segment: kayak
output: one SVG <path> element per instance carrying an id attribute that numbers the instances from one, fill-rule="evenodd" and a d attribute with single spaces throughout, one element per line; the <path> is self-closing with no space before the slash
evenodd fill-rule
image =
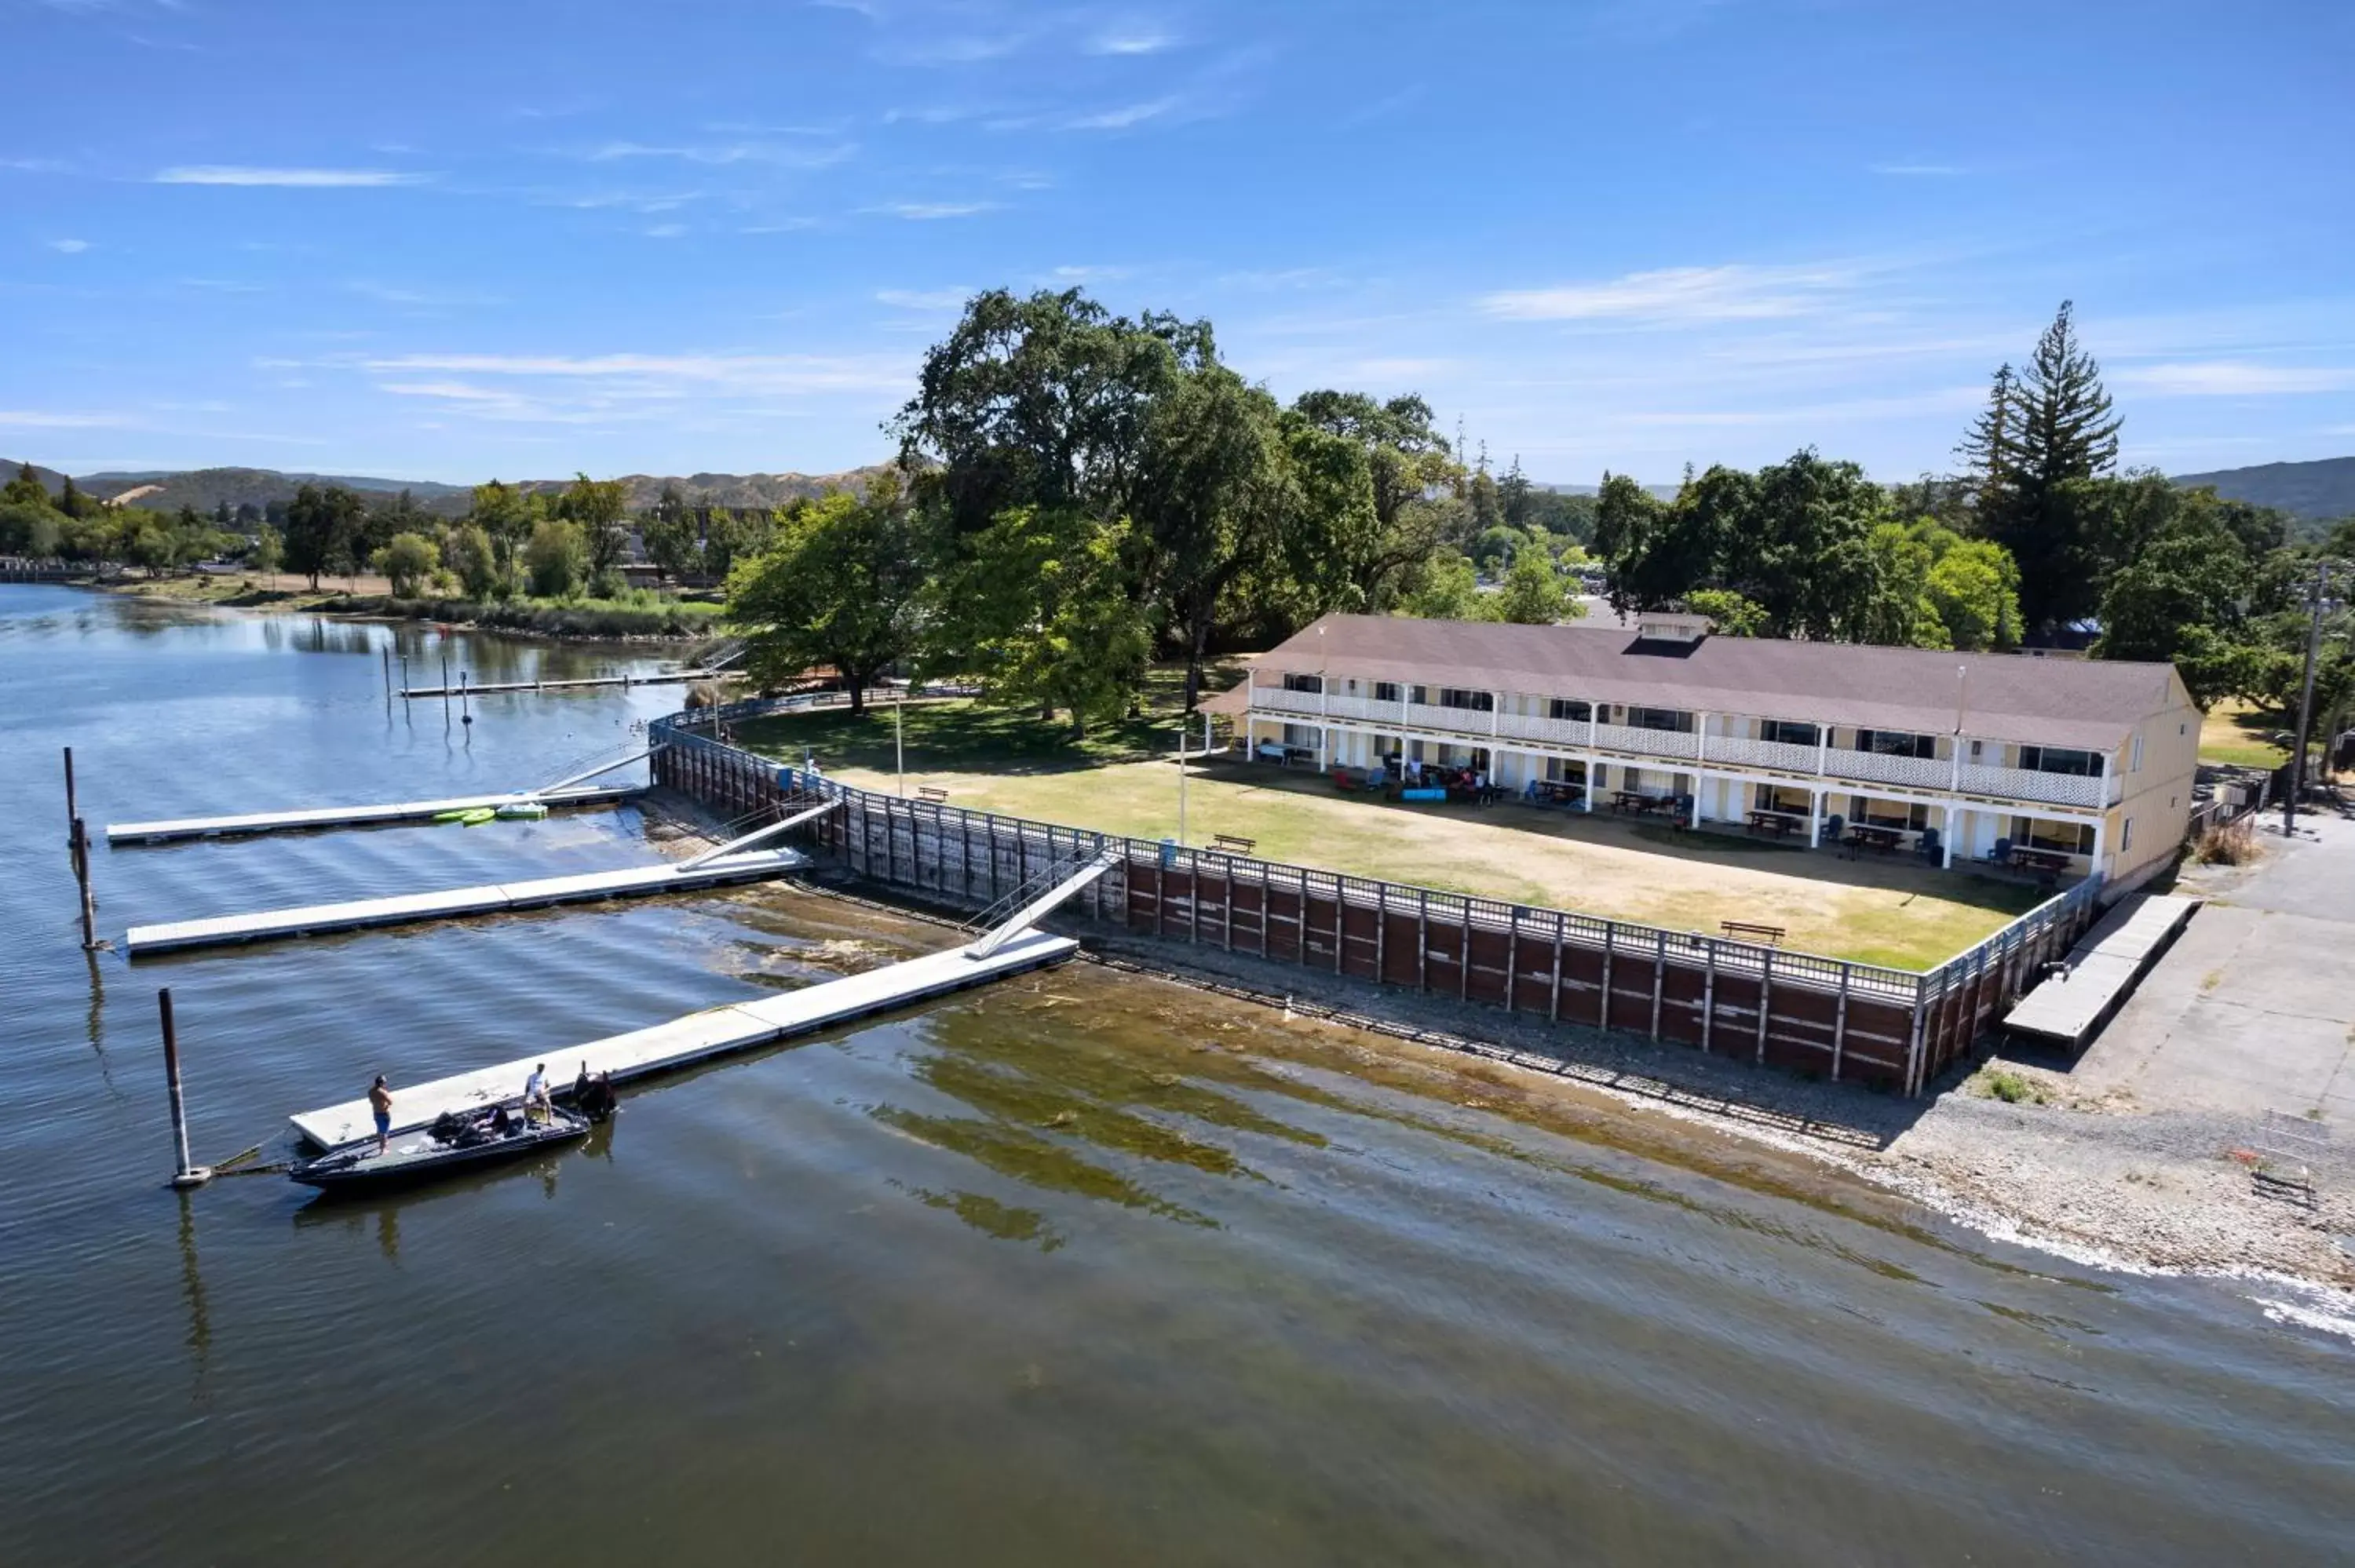
<path id="1" fill-rule="evenodd" d="M 551 1109 L 541 1121 L 526 1121 L 517 1104 L 444 1115 L 430 1126 L 396 1136 L 381 1155 L 372 1136 L 337 1146 L 314 1159 L 297 1161 L 289 1169 L 290 1181 L 330 1192 L 375 1191 L 433 1179 L 453 1172 L 504 1161 L 584 1137 L 592 1126 L 588 1118 L 562 1108 Z"/>
<path id="2" fill-rule="evenodd" d="M 494 821 L 499 813 L 492 808 L 483 807 L 474 809 L 464 812 L 457 819 L 461 824 L 469 827 L 485 824 Z"/>

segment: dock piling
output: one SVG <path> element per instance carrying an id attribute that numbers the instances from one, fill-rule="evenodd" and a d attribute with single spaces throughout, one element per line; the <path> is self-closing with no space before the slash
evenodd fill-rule
<path id="1" fill-rule="evenodd" d="M 442 697 L 444 705 L 445 726 L 450 716 L 450 700 L 452 693 L 449 676 L 449 662 L 446 647 L 442 655 Z"/>
<path id="2" fill-rule="evenodd" d="M 213 1175 L 210 1168 L 191 1165 L 185 1101 L 170 988 L 161 988 L 157 993 L 169 1094 L 170 1111 L 175 1144 L 176 1165 L 169 1186 L 183 1190 L 203 1185 Z"/>
<path id="3" fill-rule="evenodd" d="M 71 823 L 71 854 L 80 896 L 83 947 L 85 950 L 95 950 L 99 945 L 94 929 L 94 903 L 91 886 L 89 842 L 84 821 L 76 815 Z"/>
<path id="4" fill-rule="evenodd" d="M 67 811 L 69 827 L 69 843 L 70 852 L 72 842 L 71 825 L 79 817 L 78 811 L 73 748 L 69 745 L 63 748 L 63 760 Z"/>

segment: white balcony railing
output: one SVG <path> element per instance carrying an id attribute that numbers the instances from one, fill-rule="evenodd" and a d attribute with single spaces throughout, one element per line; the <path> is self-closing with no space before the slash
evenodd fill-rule
<path id="1" fill-rule="evenodd" d="M 1598 723 L 1594 727 L 1594 744 L 1599 747 L 1649 756 L 1692 759 L 1698 754 L 1697 736 L 1691 733 Z"/>
<path id="2" fill-rule="evenodd" d="M 1781 770 L 1813 774 L 1817 767 L 1818 754 L 1817 747 L 1713 734 L 1707 736 L 1706 752 L 1710 762 L 1761 767 Z"/>
<path id="3" fill-rule="evenodd" d="M 1565 719 L 1513 712 L 1497 713 L 1358 696 L 1293 691 L 1276 686 L 1253 686 L 1251 705 L 1260 712 L 1442 733 L 1472 738 L 1518 741 L 1566 749 L 1597 749 L 1666 762 L 1748 768 L 1936 792 L 1956 788 L 1968 795 L 2096 810 L 2122 797 L 2123 780 L 2115 777 L 2067 775 L 1966 763 L 1957 770 L 1952 758 L 1924 758 L 1816 747 L 1717 734 L 1707 735 Z"/>
<path id="4" fill-rule="evenodd" d="M 2009 799 L 2027 800 L 2096 809 L 2122 794 L 2122 779 L 2058 774 L 2020 768 L 1966 764 L 1961 769 L 1960 789 L 1966 793 Z"/>

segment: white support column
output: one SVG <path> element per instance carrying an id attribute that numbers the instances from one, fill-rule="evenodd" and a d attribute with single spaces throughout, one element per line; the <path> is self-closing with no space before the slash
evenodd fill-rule
<path id="1" fill-rule="evenodd" d="M 1944 811 L 1945 832 L 1943 835 L 1943 869 L 1951 869 L 1954 863 L 1958 829 L 1958 819 L 1965 814 L 1957 805 L 1950 801 L 1945 806 Z"/>
<path id="2" fill-rule="evenodd" d="M 1820 838 L 1823 817 L 1823 792 L 1819 788 L 1810 787 L 1811 809 L 1810 812 L 1809 846 L 1812 850 L 1820 847 Z"/>
<path id="3" fill-rule="evenodd" d="M 2094 838 L 2093 850 L 2089 861 L 2091 872 L 2106 875 L 2103 863 L 2106 822 L 2106 816 L 2093 822 Z"/>

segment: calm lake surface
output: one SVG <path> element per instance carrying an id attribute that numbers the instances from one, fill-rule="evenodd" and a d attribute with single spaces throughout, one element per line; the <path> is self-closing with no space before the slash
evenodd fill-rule
<path id="1" fill-rule="evenodd" d="M 395 1200 L 325 1204 L 277 1177 L 173 1194 L 155 990 L 175 990 L 199 1161 L 282 1138 L 289 1112 L 540 1050 L 565 1078 L 567 1044 L 943 945 L 941 930 L 786 887 L 127 962 L 80 951 L 58 751 L 75 746 L 90 822 L 422 797 L 546 782 L 678 703 L 679 688 L 482 700 L 470 732 L 432 702 L 386 707 L 380 650 L 499 680 L 617 670 L 624 654 L 400 629 L 176 609 L 47 588 L 0 587 L 0 1559 L 14 1563 L 716 1562 L 1050 1563 L 2345 1563 L 2355 1505 L 2355 1359 L 2348 1343 L 2266 1308 L 2279 1289 L 2114 1276 L 1988 1243 L 1865 1190 L 1679 1150 L 1654 1128 L 1634 1145 L 1468 1107 L 1477 1079 L 1344 1072 L 1345 1035 L 1082 964 L 642 1088 L 585 1149 Z M 429 827 L 94 853 L 101 927 L 651 861 L 646 823 L 632 809 L 469 830 Z"/>

